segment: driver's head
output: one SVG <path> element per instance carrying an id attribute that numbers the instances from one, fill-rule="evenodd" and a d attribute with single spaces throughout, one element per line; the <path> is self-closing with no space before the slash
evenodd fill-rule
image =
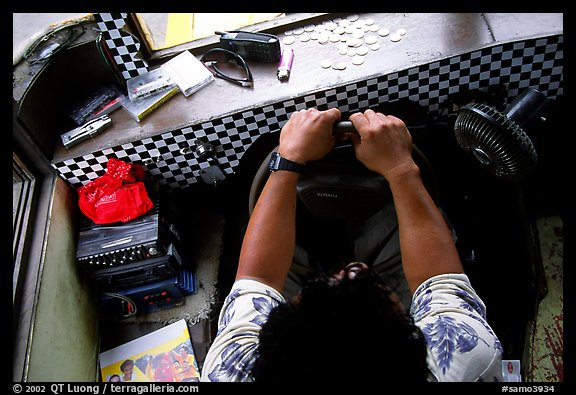
<path id="1" fill-rule="evenodd" d="M 352 378 L 360 380 L 374 380 L 383 381 L 387 378 L 395 380 L 426 381 L 429 373 L 426 361 L 426 344 L 422 333 L 395 294 L 386 287 L 379 276 L 362 263 L 351 263 L 334 274 L 313 279 L 306 282 L 300 294 L 290 303 L 280 305 L 273 309 L 261 331 L 258 353 L 252 372 L 256 381 L 269 381 L 292 380 L 296 377 L 300 380 L 340 380 Z"/>

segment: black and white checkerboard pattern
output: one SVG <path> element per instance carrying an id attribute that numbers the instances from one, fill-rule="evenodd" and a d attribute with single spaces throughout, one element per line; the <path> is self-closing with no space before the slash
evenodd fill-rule
<path id="1" fill-rule="evenodd" d="M 113 157 L 133 163 L 145 164 L 149 172 L 162 186 L 170 188 L 184 188 L 201 180 L 200 172 L 210 164 L 199 160 L 189 147 L 196 140 L 209 142 L 218 147 L 217 157 L 221 169 L 227 174 L 232 174 L 246 151 L 260 135 L 279 131 L 293 111 L 313 107 L 323 110 L 337 106 L 344 114 L 405 98 L 417 102 L 429 111 L 432 117 L 442 116 L 447 110 L 448 96 L 462 91 L 480 89 L 495 85 L 505 85 L 508 90 L 508 102 L 512 101 L 527 87 L 539 90 L 552 100 L 563 93 L 563 35 L 558 35 L 495 45 L 393 73 L 318 92 L 183 128 L 152 137 L 53 164 L 60 175 L 76 188 L 104 174 L 108 158 Z"/>
<path id="2" fill-rule="evenodd" d="M 145 61 L 136 58 L 141 45 L 138 39 L 128 32 L 123 29 L 126 24 L 125 20 L 127 13 L 93 13 L 98 27 L 103 33 L 105 42 L 122 76 L 126 80 L 135 77 L 148 71 L 148 66 Z"/>

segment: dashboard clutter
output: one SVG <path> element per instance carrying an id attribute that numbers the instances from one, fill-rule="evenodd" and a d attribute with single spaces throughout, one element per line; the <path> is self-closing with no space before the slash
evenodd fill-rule
<path id="1" fill-rule="evenodd" d="M 120 107 L 120 100 L 125 96 L 118 88 L 113 85 L 107 86 L 99 86 L 92 90 L 89 90 L 81 100 L 70 110 L 68 114 L 73 121 L 79 126 L 84 124 L 89 121 L 110 113 Z"/>

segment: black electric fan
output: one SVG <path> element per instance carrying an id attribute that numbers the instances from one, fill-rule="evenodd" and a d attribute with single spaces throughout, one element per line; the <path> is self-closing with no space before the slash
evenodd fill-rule
<path id="1" fill-rule="evenodd" d="M 455 122 L 454 131 L 458 144 L 493 175 L 498 178 L 509 180 L 518 180 L 530 173 L 536 166 L 539 159 L 532 140 L 527 132 L 534 123 L 540 119 L 547 100 L 544 94 L 532 88 L 527 88 L 502 112 L 482 103 L 471 103 L 461 108 Z"/>

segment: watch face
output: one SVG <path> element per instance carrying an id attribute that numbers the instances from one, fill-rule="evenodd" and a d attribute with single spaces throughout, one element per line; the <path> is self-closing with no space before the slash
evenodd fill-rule
<path id="1" fill-rule="evenodd" d="M 278 166 L 280 157 L 277 153 L 278 152 L 273 152 L 271 155 L 269 163 L 269 170 L 273 171 L 278 170 Z"/>

